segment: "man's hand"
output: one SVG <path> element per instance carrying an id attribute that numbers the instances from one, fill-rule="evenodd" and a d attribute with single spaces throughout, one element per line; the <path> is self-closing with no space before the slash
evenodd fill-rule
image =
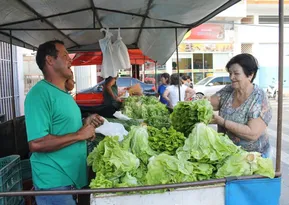
<path id="1" fill-rule="evenodd" d="M 85 140 L 89 140 L 93 141 L 95 138 L 95 128 L 94 126 L 90 124 L 91 125 L 85 125 L 77 132 L 78 138 L 80 141 Z"/>
<path id="2" fill-rule="evenodd" d="M 93 125 L 95 129 L 96 128 L 100 126 L 104 123 L 104 121 L 103 117 L 102 117 L 97 114 L 92 114 L 94 115 L 91 115 L 87 118 L 85 120 L 84 125 Z"/>

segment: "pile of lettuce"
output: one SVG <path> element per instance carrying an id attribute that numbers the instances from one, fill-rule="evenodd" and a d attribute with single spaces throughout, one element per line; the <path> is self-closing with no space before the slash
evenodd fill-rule
<path id="1" fill-rule="evenodd" d="M 119 142 L 117 137 L 106 136 L 99 144 L 89 155 L 87 159 L 88 164 L 96 174 L 96 178 L 91 181 L 90 188 L 102 188 L 125 187 L 190 182 L 215 178 L 221 178 L 231 176 L 240 176 L 257 174 L 273 178 L 275 173 L 273 167 L 272 160 L 262 158 L 260 153 L 252 152 L 246 152 L 234 144 L 226 135 L 220 134 L 204 123 L 197 123 L 187 138 L 172 128 L 160 130 L 152 127 L 142 126 L 132 126 L 130 131 L 123 141 Z M 160 191 L 149 191 L 143 193 L 154 193 Z M 172 141 L 176 141 L 175 145 Z"/>
<path id="2" fill-rule="evenodd" d="M 243 152 L 236 153 L 228 158 L 218 170 L 216 174 L 216 178 L 222 178 L 232 176 L 246 176 L 253 175 L 253 174 L 265 176 L 270 178 L 274 178 L 275 174 L 273 167 L 273 164 L 271 159 L 266 158 L 262 158 L 260 153 L 256 152 L 247 152 L 243 151 Z"/>
<path id="3" fill-rule="evenodd" d="M 159 101 L 156 97 L 150 96 L 130 96 L 125 100 L 123 108 L 123 114 L 124 114 L 131 118 L 144 120 L 144 122 L 148 124 L 147 125 L 155 127 L 160 129 L 164 127 L 168 129 L 171 125 L 169 116 L 169 112 L 165 105 L 160 102 Z"/>
<path id="4" fill-rule="evenodd" d="M 168 129 L 165 128 L 159 129 L 150 126 L 146 129 L 148 130 L 149 138 L 148 137 L 150 147 L 158 153 L 162 153 L 163 152 L 168 154 L 169 155 L 175 155 L 176 151 L 178 148 L 183 146 L 186 138 L 185 137 L 183 133 L 177 132 L 172 126 Z"/>
<path id="5" fill-rule="evenodd" d="M 115 137 L 105 137 L 93 151 L 89 155 L 87 159 L 88 166 L 92 166 L 92 170 L 96 173 L 96 177 L 90 184 L 90 188 L 98 188 L 100 187 L 105 188 L 116 187 L 120 185 L 123 186 L 133 186 L 127 179 L 132 178 L 130 173 L 136 172 L 134 171 L 140 167 L 140 161 L 135 155 L 128 151 L 123 149 L 120 145 L 118 141 L 118 136 Z M 138 185 L 136 177 L 134 178 L 134 185 Z"/>
<path id="6" fill-rule="evenodd" d="M 239 151 L 241 149 L 235 145 L 228 137 L 228 136 L 218 133 L 212 128 L 203 123 L 197 123 L 189 136 L 186 140 L 184 146 L 179 148 L 177 151 L 178 158 L 195 162 L 200 162 L 213 164 L 222 163 L 226 158 Z"/>
<path id="7" fill-rule="evenodd" d="M 202 100 L 180 102 L 175 106 L 173 112 L 170 117 L 171 117 L 172 126 L 178 131 L 184 133 L 187 138 L 189 134 L 190 134 L 196 123 L 202 122 L 203 123 L 208 124 L 211 120 L 213 116 L 213 108 L 211 104 L 208 100 L 204 99 L 200 99 Z"/>

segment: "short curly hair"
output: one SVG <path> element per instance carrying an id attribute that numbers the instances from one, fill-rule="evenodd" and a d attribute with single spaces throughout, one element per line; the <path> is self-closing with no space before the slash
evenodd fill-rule
<path id="1" fill-rule="evenodd" d="M 239 64 L 242 68 L 246 76 L 248 77 L 251 75 L 253 75 L 253 78 L 251 79 L 251 83 L 253 82 L 256 76 L 258 69 L 258 62 L 256 58 L 252 55 L 247 53 L 243 53 L 235 56 L 227 63 L 226 68 L 229 73 L 229 68 L 234 64 Z"/>

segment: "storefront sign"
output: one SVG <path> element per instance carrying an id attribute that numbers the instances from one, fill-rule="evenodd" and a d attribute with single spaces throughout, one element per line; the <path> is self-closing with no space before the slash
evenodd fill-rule
<path id="1" fill-rule="evenodd" d="M 203 24 L 199 26 L 193 29 L 192 29 L 185 35 L 183 40 L 223 40 L 225 36 L 224 27 L 224 25 L 218 24 Z"/>
<path id="2" fill-rule="evenodd" d="M 179 46 L 179 52 L 197 52 L 195 53 L 202 52 L 211 52 L 209 53 L 218 52 L 233 52 L 233 44 L 229 43 L 219 43 L 215 44 L 211 43 L 212 44 L 208 43 L 204 44 L 198 43 L 181 43 Z"/>

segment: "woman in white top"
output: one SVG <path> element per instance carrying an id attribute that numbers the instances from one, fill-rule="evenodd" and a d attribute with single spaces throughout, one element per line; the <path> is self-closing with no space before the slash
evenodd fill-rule
<path id="1" fill-rule="evenodd" d="M 163 97 L 168 103 L 168 105 L 171 109 L 172 108 L 180 101 L 188 101 L 192 99 L 192 98 L 195 93 L 195 91 L 191 88 L 181 83 L 181 80 L 178 74 L 172 74 L 171 77 L 171 85 L 167 87 L 166 91 L 164 92 Z M 180 100 L 179 99 L 179 84 L 181 85 L 180 88 Z"/>

